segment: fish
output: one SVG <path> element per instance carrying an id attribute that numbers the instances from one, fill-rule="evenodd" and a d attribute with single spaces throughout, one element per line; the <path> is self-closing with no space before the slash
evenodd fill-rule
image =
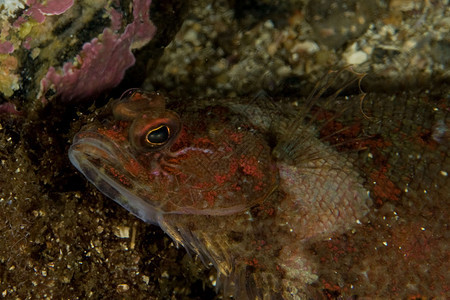
<path id="1" fill-rule="evenodd" d="M 391 203 L 396 203 L 406 194 L 415 195 L 413 183 L 427 166 L 421 163 L 407 173 L 398 174 L 392 166 L 396 158 L 382 151 L 387 148 L 400 152 L 408 141 L 396 137 L 403 131 L 380 130 L 381 127 L 398 128 L 399 124 L 376 108 L 381 104 L 377 99 L 363 94 L 350 97 L 337 97 L 346 86 L 363 79 L 364 75 L 352 72 L 353 77 L 334 93 L 324 96 L 331 85 L 337 81 L 341 72 L 330 72 L 318 84 L 313 92 L 300 103 L 291 101 L 274 101 L 265 97 L 246 99 L 171 100 L 159 93 L 133 89 L 107 105 L 103 119 L 87 124 L 74 138 L 68 154 L 71 162 L 96 188 L 143 221 L 159 226 L 179 245 L 217 269 L 219 285 L 225 295 L 240 299 L 301 299 L 318 296 L 313 291 L 319 280 L 323 266 L 311 250 L 314 245 L 328 242 L 340 235 L 364 233 L 375 211 Z M 421 130 L 416 138 L 439 154 L 438 169 L 448 161 L 448 118 L 445 112 L 426 128 L 409 124 L 410 130 Z M 429 184 L 428 197 L 442 197 L 443 191 Z M 384 99 L 384 107 L 397 107 L 396 98 Z M 440 175 L 442 183 L 449 178 Z M 440 188 L 448 189 L 441 183 Z"/>

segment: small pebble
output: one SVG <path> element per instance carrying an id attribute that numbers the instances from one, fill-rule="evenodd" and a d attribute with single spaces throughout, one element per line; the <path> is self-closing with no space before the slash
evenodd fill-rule
<path id="1" fill-rule="evenodd" d="M 363 63 L 367 61 L 368 57 L 368 56 L 365 52 L 361 51 L 356 51 L 347 56 L 347 54 L 345 57 L 348 64 L 358 65 Z"/>

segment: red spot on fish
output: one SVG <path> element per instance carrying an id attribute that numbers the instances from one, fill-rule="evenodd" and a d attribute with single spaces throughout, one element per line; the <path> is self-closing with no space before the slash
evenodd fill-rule
<path id="1" fill-rule="evenodd" d="M 241 189 L 240 185 L 239 187 L 235 182 L 232 186 L 232 190 L 233 189 L 237 191 L 240 191 Z"/>
<path id="2" fill-rule="evenodd" d="M 341 289 L 341 287 L 336 284 L 331 283 L 326 281 L 327 280 L 322 279 L 323 289 L 324 297 L 325 295 L 326 299 L 332 299 L 341 298 L 338 296 L 340 296 L 343 289 Z"/>
<path id="3" fill-rule="evenodd" d="M 257 267 L 259 265 L 259 261 L 255 258 L 251 259 L 249 259 L 245 260 L 245 263 L 250 266 Z"/>
<path id="4" fill-rule="evenodd" d="M 414 137 L 418 144 L 428 147 L 431 151 L 436 149 L 438 145 L 437 141 L 433 138 L 433 133 L 431 130 L 419 128 L 417 133 L 416 133 Z"/>
<path id="5" fill-rule="evenodd" d="M 240 160 L 239 161 L 239 165 L 242 169 L 245 174 L 255 177 L 259 179 L 263 177 L 263 172 L 259 169 L 258 164 L 258 160 L 254 157 L 247 157 L 243 155 L 242 155 Z"/>
<path id="6" fill-rule="evenodd" d="M 215 201 L 217 197 L 217 192 L 215 191 L 208 191 L 203 193 L 204 197 L 208 203 L 209 207 L 213 207 L 215 203 Z"/>
<path id="7" fill-rule="evenodd" d="M 209 138 L 205 138 L 201 137 L 203 138 L 198 138 L 193 140 L 193 144 L 197 145 L 198 146 L 207 146 L 214 145 L 214 144 Z"/>
<path id="8" fill-rule="evenodd" d="M 196 183 L 193 187 L 193 188 L 200 189 L 207 189 L 212 187 L 212 183 L 206 182 L 200 182 Z"/>
<path id="9" fill-rule="evenodd" d="M 122 184 L 127 187 L 131 187 L 132 186 L 130 182 L 125 175 L 124 175 L 119 172 L 114 168 L 113 167 L 109 167 L 109 171 L 112 176 L 116 178 Z"/>
<path id="10" fill-rule="evenodd" d="M 267 243 L 263 240 L 256 240 L 258 241 L 254 241 L 251 243 L 255 245 L 255 249 L 259 251 L 261 251 L 266 244 Z"/>
<path id="11" fill-rule="evenodd" d="M 397 201 L 400 199 L 401 191 L 389 178 L 386 174 L 387 170 L 387 167 L 380 168 L 381 169 L 370 174 L 370 177 L 372 181 L 376 182 L 372 191 L 375 202 L 379 205 L 383 204 L 386 201 Z"/>
<path id="12" fill-rule="evenodd" d="M 232 142 L 238 144 L 242 143 L 242 141 L 244 134 L 239 132 L 234 132 L 228 131 L 226 133 Z"/>
<path id="13" fill-rule="evenodd" d="M 121 142 L 126 141 L 126 137 L 121 130 L 114 128 L 110 129 L 100 128 L 98 130 L 99 133 L 108 137 L 115 141 L 119 141 Z"/>
<path id="14" fill-rule="evenodd" d="M 238 168 L 238 163 L 236 160 L 232 159 L 229 164 L 229 169 L 228 173 L 222 174 L 218 174 L 214 175 L 214 178 L 217 184 L 223 184 L 228 181 L 235 175 Z"/>
<path id="15" fill-rule="evenodd" d="M 138 161 L 137 161 L 133 159 L 129 161 L 124 165 L 124 167 L 130 174 L 134 176 L 138 176 L 141 172 L 142 168 Z"/>
<path id="16" fill-rule="evenodd" d="M 224 175 L 215 175 L 214 177 L 216 182 L 219 184 L 223 184 L 227 180 L 228 176 Z"/>
<path id="17" fill-rule="evenodd" d="M 268 214 L 266 215 L 272 216 L 274 214 L 275 210 L 275 209 L 271 207 L 271 208 L 266 209 L 265 212 Z"/>

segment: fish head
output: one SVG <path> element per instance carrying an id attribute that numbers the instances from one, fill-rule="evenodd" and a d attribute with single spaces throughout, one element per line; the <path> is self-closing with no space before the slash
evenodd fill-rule
<path id="1" fill-rule="evenodd" d="M 242 212 L 262 201 L 273 192 L 277 185 L 278 173 L 271 155 L 271 149 L 266 139 L 239 116 L 233 116 L 224 106 L 216 106 L 193 109 L 179 113 L 166 108 L 165 99 L 161 94 L 138 91 L 133 92 L 113 102 L 109 119 L 101 122 L 97 121 L 83 128 L 75 137 L 69 152 L 69 157 L 73 165 L 92 183 L 103 193 L 146 222 L 158 224 L 161 216 L 165 214 L 225 215 Z"/>

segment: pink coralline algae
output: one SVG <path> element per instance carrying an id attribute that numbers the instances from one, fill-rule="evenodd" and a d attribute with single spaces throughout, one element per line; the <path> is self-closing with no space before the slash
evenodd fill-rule
<path id="1" fill-rule="evenodd" d="M 116 10 L 112 9 L 111 13 L 112 19 L 112 28 L 106 28 L 99 38 L 95 38 L 89 43 L 84 44 L 82 51 L 76 58 L 75 63 L 67 62 L 64 64 L 62 72 L 50 67 L 45 77 L 41 82 L 41 99 L 45 101 L 44 95 L 52 87 L 58 96 L 65 101 L 69 101 L 73 99 L 84 99 L 98 94 L 119 84 L 123 78 L 126 70 L 135 63 L 135 58 L 131 50 L 147 43 L 152 39 L 156 31 L 156 27 L 152 23 L 149 18 L 149 11 L 151 0 L 134 0 L 133 13 L 134 21 L 128 25 L 122 34 L 114 33 L 119 27 L 121 16 Z"/>
<path id="2" fill-rule="evenodd" d="M 59 15 L 67 11 L 71 7 L 73 6 L 73 0 L 50 0 L 45 4 L 40 3 L 36 0 L 28 0 L 26 4 L 30 7 L 25 13 L 25 15 L 29 15 L 39 23 L 44 22 L 46 15 Z"/>
<path id="3" fill-rule="evenodd" d="M 20 115 L 20 113 L 21 112 L 17 111 L 16 107 L 13 103 L 5 102 L 7 103 L 0 104 L 0 114 L 4 113 L 7 114 L 11 114 Z"/>
<path id="4" fill-rule="evenodd" d="M 16 28 L 20 28 L 20 26 L 27 22 L 30 18 L 38 23 L 43 23 L 47 16 L 55 15 L 59 15 L 64 13 L 73 6 L 74 2 L 73 0 L 50 0 L 43 4 L 36 0 L 29 0 L 25 3 L 28 8 L 23 11 L 23 14 L 14 21 L 13 26 Z M 20 9 L 25 7 L 23 3 L 17 2 L 19 3 L 10 3 L 7 9 L 5 9 L 0 17 L 2 19 L 6 19 L 9 17 L 15 17 L 15 13 Z M 13 43 L 9 41 L 0 41 L 0 54 L 12 53 L 15 49 L 15 47 Z M 10 24 L 1 24 L 9 29 Z M 20 45 L 20 41 L 16 46 L 16 47 Z M 5 36 L 9 36 L 6 33 Z"/>
<path id="5" fill-rule="evenodd" d="M 12 43 L 7 41 L 3 42 L 0 42 L 0 54 L 8 54 L 13 52 L 14 51 L 14 47 Z"/>
<path id="6" fill-rule="evenodd" d="M 0 95 L 7 100 L 15 94 L 20 94 L 23 101 L 48 101 L 54 98 L 66 102 L 90 99 L 120 83 L 124 76 L 126 70 L 136 63 L 132 50 L 144 47 L 154 36 L 156 28 L 150 19 L 150 10 L 151 0 L 113 1 L 104 0 L 90 1 L 56 0 L 26 0 L 4 1 L 0 0 Z"/>

